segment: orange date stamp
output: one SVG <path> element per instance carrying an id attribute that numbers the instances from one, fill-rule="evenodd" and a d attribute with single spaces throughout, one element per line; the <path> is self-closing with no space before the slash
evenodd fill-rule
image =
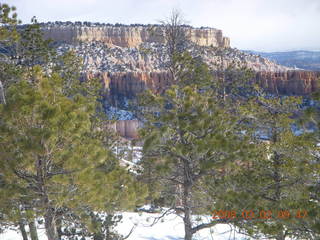
<path id="1" fill-rule="evenodd" d="M 285 220 L 291 218 L 303 219 L 304 218 L 308 216 L 308 214 L 306 210 L 297 210 L 293 211 L 285 210 L 272 210 L 274 211 L 268 210 L 261 210 L 257 211 L 251 210 L 244 210 L 240 212 L 238 212 L 235 210 L 214 210 L 212 214 L 212 218 L 213 220 L 218 219 L 242 219 L 246 220 L 261 219 L 267 220 L 268 219 L 276 219 L 274 218 Z"/>

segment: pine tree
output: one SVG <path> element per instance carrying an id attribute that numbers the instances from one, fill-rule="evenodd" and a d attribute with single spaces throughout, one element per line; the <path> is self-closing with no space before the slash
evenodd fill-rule
<path id="1" fill-rule="evenodd" d="M 256 156 L 248 166 L 235 174 L 227 176 L 218 183 L 226 189 L 218 195 L 220 199 L 220 206 L 229 209 L 237 209 L 240 219 L 242 213 L 253 211 L 254 215 L 236 224 L 245 230 L 251 235 L 262 238 L 261 234 L 272 239 L 283 240 L 287 237 L 303 237 L 309 239 L 315 239 L 308 222 L 314 222 L 315 217 L 307 214 L 315 211 L 317 203 L 312 200 L 309 188 L 314 181 L 314 177 L 319 164 L 315 162 L 316 143 L 313 139 L 311 134 L 305 131 L 299 134 L 293 131 L 293 127 L 298 125 L 302 109 L 300 110 L 301 98 L 295 97 L 259 94 L 260 91 L 249 101 L 245 111 L 248 123 L 247 134 L 251 135 L 251 143 L 256 150 Z"/>
<path id="2" fill-rule="evenodd" d="M 201 229 L 213 226 L 219 222 L 229 222 L 224 220 L 219 220 L 195 226 L 191 214 L 210 214 L 214 207 L 215 197 L 209 185 L 214 181 L 221 178 L 225 172 L 237 167 L 237 163 L 245 160 L 245 156 L 249 158 L 250 145 L 246 143 L 246 136 L 240 134 L 241 116 L 239 111 L 241 88 L 247 89 L 248 78 L 246 76 L 247 71 L 228 71 L 224 76 L 224 81 L 218 81 L 212 78 L 212 72 L 199 56 L 193 56 L 187 48 L 193 46 L 188 39 L 187 33 L 183 27 L 180 13 L 174 10 L 169 19 L 162 22 L 164 28 L 166 45 L 165 50 L 169 60 L 164 63 L 170 75 L 170 81 L 171 87 L 167 87 L 163 94 L 156 95 L 151 92 L 141 96 L 140 109 L 143 113 L 141 118 L 144 122 L 144 129 L 142 133 L 144 144 L 143 158 L 141 163 L 143 167 L 143 176 L 149 187 L 149 199 L 153 204 L 158 203 L 164 204 L 183 216 L 185 228 L 185 239 L 191 239 L 193 234 Z M 235 79 L 227 79 L 233 75 L 237 75 L 237 81 L 231 82 Z"/>
<path id="3" fill-rule="evenodd" d="M 94 218 L 91 213 L 98 210 L 108 212 L 108 220 L 117 209 L 133 208 L 137 200 L 144 196 L 144 188 L 135 181 L 134 177 L 119 168 L 117 160 L 111 152 L 116 140 L 113 133 L 108 132 L 103 111 L 99 103 L 102 95 L 100 90 L 102 86 L 95 79 L 85 82 L 80 82 L 80 72 L 82 68 L 81 59 L 72 52 L 67 52 L 59 56 L 50 41 L 45 39 L 37 22 L 33 17 L 31 25 L 24 26 L 17 32 L 10 31 L 17 35 L 15 44 L 5 45 L 10 52 L 5 52 L 3 69 L 0 78 L 5 84 L 3 89 L 10 90 L 8 97 L 12 101 L 1 108 L 7 119 L 2 119 L 1 124 L 2 129 L 8 138 L 1 138 L 1 147 L 9 154 L 1 159 L 1 164 L 6 167 L 6 161 L 18 163 L 19 158 L 14 155 L 13 143 L 17 140 L 11 133 L 26 131 L 25 141 L 36 138 L 41 143 L 27 147 L 21 145 L 20 158 L 23 154 L 36 155 L 25 159 L 26 167 L 22 172 L 12 172 L 20 165 L 2 172 L 5 184 L 0 190 L 7 198 L 2 198 L 1 203 L 12 211 L 3 214 L 9 222 L 19 223 L 22 235 L 26 238 L 24 227 L 25 223 L 30 226 L 32 240 L 37 239 L 34 221 L 35 217 L 45 215 L 48 236 L 53 239 L 60 238 L 68 232 L 61 232 L 62 226 L 66 229 L 75 224 L 83 230 L 81 234 L 93 236 L 103 229 L 101 225 L 96 225 L 96 228 L 89 227 Z M 57 158 L 58 163 L 48 159 L 41 159 L 45 153 L 37 154 L 37 148 L 47 148 L 39 138 L 46 134 L 55 135 L 47 141 L 61 145 L 61 150 L 69 148 L 69 153 L 61 153 L 66 155 L 56 156 L 64 159 L 60 162 Z M 108 165 L 95 162 L 94 167 L 88 164 L 86 170 L 92 169 L 87 173 L 76 170 L 65 170 L 61 164 L 74 164 L 78 156 L 87 154 L 94 161 L 98 161 L 99 157 L 108 161 Z M 79 114 L 79 122 L 74 132 L 68 128 L 63 129 L 63 125 L 58 126 L 54 119 L 49 121 L 49 117 L 61 119 L 60 123 L 77 124 L 73 119 Z M 4 5 L 3 23 L 8 22 L 9 7 Z M 37 161 L 49 163 L 50 169 L 42 165 L 31 167 Z M 115 221 L 104 221 L 104 227 L 112 229 Z M 31 126 L 33 120 L 42 122 L 41 117 L 46 117 L 48 121 Z M 11 43 L 8 36 L 3 36 L 1 44 Z M 15 125 L 15 129 L 10 127 L 14 120 L 18 120 L 18 115 L 22 119 Z M 49 188 L 47 196 L 48 200 L 44 199 L 43 188 Z M 55 194 L 50 194 L 55 188 L 65 186 Z M 112 235 L 109 229 L 104 235 L 109 239 Z M 95 151 L 107 155 L 94 157 Z M 28 109 L 25 113 L 18 111 L 19 107 Z M 86 132 L 78 128 L 83 122 Z M 105 192 L 104 183 L 107 183 L 109 192 Z M 44 174 L 42 184 L 40 180 L 40 174 Z M 33 99 L 25 103 L 23 98 Z M 25 104 L 19 105 L 17 98 Z M 87 153 L 86 150 L 92 149 L 93 153 Z M 81 176 L 77 183 L 75 176 Z M 20 214 L 9 214 L 14 211 Z M 8 25 L 0 29 L 6 30 Z M 48 111 L 46 116 L 42 111 Z M 75 231 L 71 235 L 78 235 Z M 79 139 L 78 143 L 72 140 Z M 31 115 L 37 117 L 27 118 Z M 45 94 L 50 92 L 50 97 Z M 36 136 L 39 129 L 40 135 Z M 87 143 L 81 139 L 87 139 Z M 73 116 L 68 118 L 69 113 Z M 95 185 L 97 181 L 101 182 Z M 87 110 L 86 114 L 82 113 Z"/>
<path id="4" fill-rule="evenodd" d="M 208 192 L 211 188 L 206 183 L 221 177 L 221 170 L 230 169 L 236 164 L 236 160 L 241 160 L 247 150 L 246 139 L 239 134 L 236 114 L 231 114 L 226 107 L 227 103 L 220 102 L 219 96 L 212 87 L 211 75 L 205 64 L 200 59 L 192 58 L 188 53 L 184 53 L 180 56 L 176 55 L 176 61 L 180 62 L 179 83 L 170 87 L 163 95 L 155 95 L 150 92 L 144 96 L 144 102 L 147 110 L 145 114 L 146 122 L 142 135 L 144 139 L 144 154 L 142 165 L 147 176 L 152 175 L 152 179 L 158 184 L 162 185 L 163 193 L 173 196 L 169 206 L 176 211 L 183 213 L 186 240 L 192 239 L 192 235 L 201 229 L 213 226 L 222 221 L 216 221 L 195 226 L 191 214 L 210 214 L 215 199 L 214 195 L 208 198 Z"/>
<path id="5" fill-rule="evenodd" d="M 116 160 L 108 149 L 104 147 L 101 140 L 98 136 L 102 130 L 94 127 L 91 120 L 96 110 L 95 98 L 78 94 L 68 97 L 63 94 L 63 81 L 56 73 L 49 77 L 44 76 L 40 68 L 36 66 L 30 74 L 34 82 L 23 80 L 10 86 L 8 90 L 8 103 L 1 106 L 1 139 L 0 143 L 1 153 L 1 174 L 7 187 L 14 186 L 12 194 L 7 196 L 18 196 L 18 199 L 25 199 L 36 215 L 44 216 L 47 235 L 50 240 L 58 239 L 56 224 L 57 210 L 63 207 L 74 209 L 85 204 L 95 209 L 115 208 L 117 201 L 128 199 L 129 202 L 134 202 L 136 194 L 132 187 L 134 183 L 133 178 L 126 174 L 124 169 L 120 169 Z"/>
<path id="6" fill-rule="evenodd" d="M 11 7 L 7 4 L 0 4 L 0 62 L 1 60 L 0 69 L 0 76 L 3 75 L 7 78 L 5 73 L 12 70 L 12 65 L 8 56 L 8 53 L 10 53 L 10 48 L 13 44 L 17 42 L 19 38 L 19 34 L 17 33 L 16 26 L 20 22 L 17 18 L 16 7 Z M 5 92 L 5 85 L 3 81 L 3 76 L 0 79 L 0 103 L 6 103 Z"/>
<path id="7" fill-rule="evenodd" d="M 17 18 L 16 7 L 11 7 L 7 4 L 0 4 L 0 62 L 1 60 L 0 69 L 0 103 L 6 104 L 6 89 L 7 85 L 6 83 L 12 80 L 13 76 L 16 76 L 17 72 L 16 68 L 14 66 L 12 55 L 12 47 L 16 44 L 19 39 L 19 35 L 15 26 L 21 22 Z M 13 202 L 7 202 L 3 196 L 7 196 L 8 193 L 0 189 L 2 198 L 0 202 L 1 208 L 1 221 L 0 225 L 5 226 L 10 225 L 12 222 L 16 225 L 18 225 L 24 240 L 28 240 L 27 231 L 26 233 L 25 227 L 27 220 L 23 212 L 22 206 L 17 201 Z M 1 178 L 3 176 L 0 176 L 1 182 L 1 188 L 5 184 Z"/>

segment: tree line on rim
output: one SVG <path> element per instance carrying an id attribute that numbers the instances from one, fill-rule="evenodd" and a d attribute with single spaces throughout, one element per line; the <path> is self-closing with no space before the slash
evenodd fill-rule
<path id="1" fill-rule="evenodd" d="M 126 238 L 116 233 L 113 228 L 121 218 L 114 215 L 117 211 L 134 210 L 137 205 L 145 203 L 165 207 L 183 218 L 186 240 L 191 240 L 198 231 L 222 223 L 231 224 L 245 234 L 257 239 L 266 238 L 283 240 L 289 237 L 296 239 L 317 239 L 319 235 L 319 198 L 320 184 L 319 180 L 318 125 L 318 108 L 302 108 L 302 97 L 265 94 L 263 89 L 249 81 L 251 72 L 246 69 L 220 69 L 221 74 L 213 79 L 211 70 L 200 58 L 190 54 L 180 13 L 174 11 L 168 20 L 161 23 L 165 26 L 167 68 L 172 78 L 171 84 L 161 95 L 146 91 L 137 100 L 136 113 L 144 122 L 144 128 L 140 131 L 143 142 L 143 153 L 138 174 L 133 174 L 120 167 L 119 160 L 112 152 L 118 140 L 113 133 L 105 130 L 106 117 L 101 106 L 101 87 L 98 79 L 83 82 L 79 81 L 81 61 L 72 51 L 59 56 L 48 40 L 44 40 L 36 20 L 21 32 L 15 31 L 19 22 L 14 8 L 2 3 L 0 9 L 0 48 L 10 49 L 10 54 L 1 54 L 0 77 L 1 86 L 0 125 L 0 226 L 18 225 L 24 240 L 38 238 L 36 229 L 37 221 L 43 221 L 48 240 L 56 240 L 66 237 L 70 239 L 82 239 L 87 236 L 97 240 Z M 200 223 L 194 220 L 193 215 L 209 215 L 215 210 L 257 211 L 270 210 L 274 215 L 287 209 L 292 215 L 275 216 L 261 220 L 256 218 L 249 219 L 220 217 L 209 222 Z M 308 212 L 307 216 L 298 218 L 293 214 L 299 211 Z M 297 126 L 302 132 L 297 134 L 292 130 L 292 126 Z M 308 131 L 310 123 L 315 126 L 314 131 Z M 24 225 L 29 225 L 29 237 Z"/>
<path id="2" fill-rule="evenodd" d="M 52 25 L 65 26 L 69 26 L 71 25 L 92 27 L 97 26 L 102 26 L 121 27 L 153 27 L 162 26 L 162 24 L 146 24 L 136 23 L 132 24 L 114 23 L 115 24 L 109 23 L 94 22 L 82 21 L 84 22 L 78 21 L 73 22 L 71 21 L 53 21 L 55 22 L 48 21 L 50 22 L 40 22 L 39 25 L 42 26 Z M 185 27 L 192 28 L 192 26 L 187 24 L 184 24 L 179 27 Z M 209 27 L 200 27 L 200 29 L 211 28 Z"/>

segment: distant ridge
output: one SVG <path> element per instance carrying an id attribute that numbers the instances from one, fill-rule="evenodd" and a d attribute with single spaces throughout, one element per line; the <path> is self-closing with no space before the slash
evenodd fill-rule
<path id="1" fill-rule="evenodd" d="M 264 57 L 276 62 L 277 63 L 285 66 L 303 70 L 320 71 L 320 51 L 313 51 L 299 50 L 295 51 L 275 52 L 263 52 L 248 50 L 242 50 L 245 52 L 250 53 Z"/>

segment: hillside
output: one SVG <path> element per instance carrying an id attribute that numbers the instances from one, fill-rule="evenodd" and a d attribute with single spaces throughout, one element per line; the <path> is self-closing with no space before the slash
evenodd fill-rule
<path id="1" fill-rule="evenodd" d="M 114 105 L 118 101 L 125 102 L 127 98 L 132 98 L 138 93 L 148 88 L 160 93 L 168 83 L 170 78 L 166 69 L 168 58 L 165 53 L 165 46 L 164 29 L 162 25 L 153 25 L 131 24 L 133 25 L 91 23 L 87 22 L 82 23 L 60 22 L 42 23 L 41 27 L 45 37 L 53 39 L 56 45 L 61 53 L 72 49 L 84 60 L 83 78 L 100 77 L 108 91 L 108 97 Z M 230 66 L 238 68 L 248 68 L 254 71 L 256 75 L 253 80 L 259 82 L 270 91 L 285 94 L 297 94 L 302 95 L 307 94 L 315 90 L 318 73 L 308 73 L 300 70 L 292 72 L 294 66 L 286 66 L 276 63 L 266 57 L 242 51 L 231 47 L 229 38 L 224 36 L 221 30 L 206 27 L 196 28 L 185 25 L 183 29 L 190 40 L 187 47 L 189 52 L 195 57 L 200 57 L 214 71 L 225 69 Z"/>
<path id="2" fill-rule="evenodd" d="M 61 53 L 71 49 L 84 59 L 83 78 L 98 77 L 103 81 L 111 99 L 117 101 L 119 97 L 130 98 L 147 88 L 160 92 L 168 84 L 169 78 L 166 68 L 169 59 L 165 54 L 164 31 L 161 25 L 118 25 L 90 23 L 55 22 L 57 23 L 46 23 L 40 24 L 46 38 L 52 38 Z M 190 41 L 187 48 L 192 55 L 203 59 L 213 71 L 224 69 L 230 66 L 241 68 L 246 67 L 257 73 L 255 80 L 265 82 L 265 86 L 271 91 L 277 91 L 284 94 L 307 94 L 314 90 L 317 74 L 302 73 L 288 74 L 283 73 L 294 70 L 293 68 L 282 66 L 266 58 L 231 48 L 229 38 L 223 36 L 222 31 L 212 28 L 194 28 L 190 26 L 183 26 Z"/>
<path id="3" fill-rule="evenodd" d="M 116 24 L 110 24 L 71 22 L 50 22 L 40 24 L 45 37 L 52 39 L 60 54 L 72 50 L 83 59 L 82 79 L 89 79 L 95 77 L 99 78 L 104 84 L 106 92 L 104 105 L 109 117 L 119 120 L 131 120 L 135 118 L 128 104 L 129 100 L 146 89 L 151 89 L 155 92 L 161 92 L 170 82 L 170 74 L 166 71 L 169 59 L 166 55 L 166 48 L 163 25 L 150 25 L 134 24 L 130 25 Z M 195 28 L 187 25 L 182 27 L 190 40 L 187 46 L 188 51 L 195 57 L 201 58 L 210 68 L 214 72 L 230 67 L 243 68 L 249 68 L 255 72 L 253 81 L 259 82 L 265 88 L 271 92 L 290 95 L 295 94 L 303 95 L 314 91 L 317 87 L 316 83 L 320 74 L 315 72 L 295 71 L 291 68 L 276 63 L 267 58 L 239 50 L 231 47 L 229 38 L 224 36 L 221 30 L 213 28 Z M 130 138 L 136 138 L 137 132 L 137 125 L 134 119 L 116 127 L 123 137 Z M 20 25 L 21 29 L 27 25 Z"/>
<path id="4" fill-rule="evenodd" d="M 182 10 L 173 8 L 168 12 L 169 0 L 145 9 L 149 4 L 131 1 L 117 2 L 87 1 L 36 2 L 14 6 L 20 0 L 12 0 L 12 4 L 0 3 L 0 240 L 249 240 L 285 240 L 320 239 L 320 154 L 319 150 L 320 122 L 320 71 L 308 70 L 286 63 L 296 58 L 305 63 L 318 61 L 318 56 L 307 53 L 274 55 L 283 60 L 288 66 L 255 52 L 241 51 L 232 45 L 233 41 L 247 49 L 260 45 L 268 49 L 287 49 L 295 42 L 288 28 L 306 29 L 292 21 L 289 26 L 273 26 L 269 13 L 278 14 L 269 7 L 250 3 L 239 5 L 230 4 L 224 9 L 215 4 L 203 3 L 195 4 L 181 3 Z M 304 32 L 298 40 L 310 50 L 317 41 Z M 197 27 L 191 26 L 182 11 L 188 7 L 192 16 L 196 15 L 203 20 L 191 19 Z M 159 24 L 129 24 L 133 22 L 153 23 L 157 16 Z M 231 39 L 214 25 L 224 27 Z M 166 5 L 168 16 L 163 16 L 162 4 Z M 30 22 L 24 17 L 32 12 L 33 17 Z M 261 14 L 266 21 L 257 21 Z M 269 5 L 280 7 L 275 2 Z M 77 20 L 64 22 L 58 20 Z"/>

